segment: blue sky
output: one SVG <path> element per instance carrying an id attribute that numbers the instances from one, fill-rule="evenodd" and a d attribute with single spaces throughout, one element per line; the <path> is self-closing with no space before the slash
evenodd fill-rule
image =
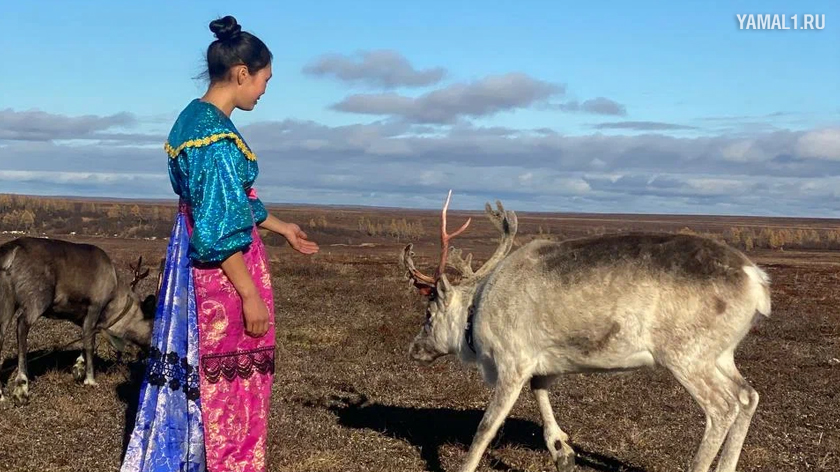
<path id="1" fill-rule="evenodd" d="M 0 192 L 171 198 L 161 143 L 179 109 L 206 89 L 202 81 L 192 79 L 202 71 L 204 50 L 213 38 L 207 26 L 214 17 L 230 14 L 269 45 L 275 56 L 273 81 L 256 110 L 232 116 L 261 159 L 260 192 L 270 201 L 427 207 L 437 208 L 449 187 L 455 190 L 454 208 L 480 208 L 485 200 L 499 198 L 519 210 L 754 214 L 840 216 L 840 16 L 836 1 L 742 1 L 723 7 L 706 2 L 591 2 L 562 5 L 558 2 L 443 1 L 410 2 L 240 2 L 149 2 L 115 3 L 31 1 L 6 5 L 0 24 L 5 73 L 0 78 Z M 825 30 L 740 31 L 736 14 L 775 13 L 787 15 L 825 14 Z M 389 67 L 397 80 L 391 88 L 381 85 Z M 418 85 L 417 78 L 430 71 L 441 74 Z M 340 73 L 352 70 L 360 80 L 340 80 Z"/>

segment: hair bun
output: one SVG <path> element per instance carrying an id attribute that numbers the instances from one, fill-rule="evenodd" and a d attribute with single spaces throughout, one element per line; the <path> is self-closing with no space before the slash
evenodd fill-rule
<path id="1" fill-rule="evenodd" d="M 241 32 L 241 27 L 233 16 L 228 15 L 222 18 L 212 21 L 209 26 L 210 30 L 214 33 L 217 39 L 221 41 L 225 41 L 237 35 Z"/>

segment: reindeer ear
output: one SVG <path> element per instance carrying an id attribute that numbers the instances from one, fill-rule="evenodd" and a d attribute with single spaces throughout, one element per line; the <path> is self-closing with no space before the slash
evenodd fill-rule
<path id="1" fill-rule="evenodd" d="M 153 295 L 149 295 L 141 302 L 141 310 L 144 314 L 144 318 L 154 318 L 157 306 L 157 298 Z"/>
<path id="2" fill-rule="evenodd" d="M 418 280 L 412 277 L 410 280 L 410 285 L 414 287 L 420 295 L 429 297 L 435 290 L 435 286 L 432 285 L 423 281 Z"/>
<path id="3" fill-rule="evenodd" d="M 442 273 L 439 278 L 436 284 L 436 290 L 444 302 L 447 303 L 450 301 L 452 294 L 452 286 L 448 279 L 446 275 Z"/>
<path id="4" fill-rule="evenodd" d="M 425 285 L 421 285 L 423 286 L 418 286 L 418 290 L 421 295 L 425 296 L 429 296 L 432 294 L 433 288 L 433 287 Z"/>

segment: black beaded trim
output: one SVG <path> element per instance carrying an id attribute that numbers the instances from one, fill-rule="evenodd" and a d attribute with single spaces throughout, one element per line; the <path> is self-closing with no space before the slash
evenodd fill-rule
<path id="1" fill-rule="evenodd" d="M 274 345 L 250 350 L 219 354 L 204 355 L 201 360 L 202 370 L 206 380 L 210 383 L 216 383 L 223 378 L 230 382 L 237 378 L 248 379 L 256 372 L 263 375 L 273 374 L 275 370 L 275 358 Z"/>
<path id="2" fill-rule="evenodd" d="M 177 353 L 173 351 L 165 355 L 156 347 L 151 347 L 149 355 L 149 362 L 147 372 L 148 383 L 160 387 L 167 385 L 173 390 L 183 390 L 189 400 L 196 401 L 199 397 L 199 378 L 197 369 L 192 365 L 189 364 L 186 357 L 182 357 Z"/>

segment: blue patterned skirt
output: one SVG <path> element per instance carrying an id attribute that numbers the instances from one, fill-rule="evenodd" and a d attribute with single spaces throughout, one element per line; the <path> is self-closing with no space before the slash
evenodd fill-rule
<path id="1" fill-rule="evenodd" d="M 120 472 L 202 472 L 206 471 L 204 436 L 199 391 L 197 314 L 191 262 L 188 256 L 189 248 L 188 222 L 184 211 L 179 211 L 168 244 L 165 266 L 155 317 L 147 369 L 141 387 L 136 420 Z"/>

